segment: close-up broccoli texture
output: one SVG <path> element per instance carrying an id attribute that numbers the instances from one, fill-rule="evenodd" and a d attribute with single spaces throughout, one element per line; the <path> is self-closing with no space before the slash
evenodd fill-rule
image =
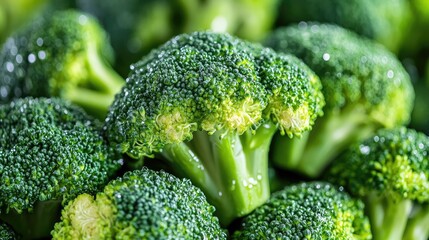
<path id="1" fill-rule="evenodd" d="M 106 34 L 93 17 L 77 11 L 69 10 L 45 14 L 39 17 L 8 38 L 0 53 L 0 61 L 4 65 L 0 70 L 0 102 L 6 103 L 13 99 L 27 96 L 40 97 L 60 97 L 71 101 L 83 107 L 90 113 L 103 119 L 115 95 L 125 82 L 108 64 L 113 58 L 113 52 L 109 44 Z"/>
<path id="2" fill-rule="evenodd" d="M 95 193 L 104 186 L 121 166 L 121 159 L 113 148 L 109 147 L 100 135 L 100 123 L 87 115 L 82 109 L 60 99 L 34 98 L 16 99 L 8 104 L 0 105 L 0 220 L 10 224 L 14 230 L 25 238 L 40 238 L 48 235 L 54 222 L 58 220 L 61 206 L 81 193 Z"/>
<path id="3" fill-rule="evenodd" d="M 274 141 L 272 152 L 272 159 L 278 166 L 299 172 L 309 177 L 318 177 L 330 162 L 346 147 L 350 144 L 366 137 L 378 129 L 384 127 L 389 128 L 409 123 L 414 101 L 414 89 L 408 74 L 397 57 L 380 45 L 338 26 L 328 24 L 310 23 L 301 23 L 274 31 L 265 41 L 266 45 L 279 51 L 295 55 L 304 61 L 320 78 L 323 87 L 322 91 L 325 97 L 326 105 L 323 109 L 324 115 L 316 120 L 314 128 L 301 138 L 288 139 L 280 137 Z"/>
<path id="4" fill-rule="evenodd" d="M 10 226 L 6 225 L 8 224 L 2 223 L 0 220 L 0 239 L 3 240 L 14 240 L 18 239 L 17 236 Z"/>
<path id="5" fill-rule="evenodd" d="M 342 189 L 325 182 L 308 182 L 288 186 L 277 192 L 273 193 L 272 197 L 265 204 L 258 208 L 243 219 L 239 228 L 232 236 L 232 239 L 297 239 L 330 239 L 334 240 L 355 239 L 371 239 L 371 232 L 368 219 L 364 214 L 364 205 L 360 200 L 356 200 L 352 198 Z"/>
<path id="6" fill-rule="evenodd" d="M 346 152 L 334 162 L 328 172 L 327 179 L 343 186 L 353 195 L 363 199 L 367 213 L 370 219 L 374 240 L 418 239 L 425 240 L 429 237 L 429 162 L 428 154 L 429 148 L 429 137 L 412 129 L 402 128 L 381 129 L 374 135 L 349 147 Z"/>
<path id="7" fill-rule="evenodd" d="M 82 194 L 68 204 L 62 212 L 62 221 L 56 224 L 52 233 L 53 239 L 166 239 L 226 239 L 226 232 L 221 228 L 218 220 L 214 215 L 214 207 L 207 202 L 203 192 L 186 179 L 180 179 L 163 171 L 154 171 L 143 167 L 143 169 L 127 172 L 124 176 L 112 181 L 100 192 L 94 197 L 88 194 Z"/>
<path id="8" fill-rule="evenodd" d="M 310 129 L 314 121 L 321 113 L 321 109 L 324 103 L 319 79 L 307 66 L 293 56 L 278 54 L 257 44 L 246 42 L 228 34 L 208 32 L 195 32 L 177 36 L 153 51 L 136 64 L 132 65 L 132 70 L 121 92 L 115 98 L 105 122 L 104 131 L 110 143 L 118 145 L 123 153 L 137 160 L 155 155 L 167 160 L 178 174 L 191 179 L 198 187 L 202 188 L 208 199 L 217 209 L 217 213 L 222 223 L 226 224 L 236 217 L 245 215 L 264 202 L 269 197 L 268 174 L 268 153 L 272 136 L 278 131 L 291 137 L 301 134 Z"/>

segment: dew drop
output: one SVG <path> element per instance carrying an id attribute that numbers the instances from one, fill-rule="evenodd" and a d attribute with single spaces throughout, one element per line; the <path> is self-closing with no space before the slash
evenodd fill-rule
<path id="1" fill-rule="evenodd" d="M 34 63 L 36 60 L 36 56 L 32 53 L 28 56 L 28 60 L 30 63 Z"/>
<path id="2" fill-rule="evenodd" d="M 387 73 L 387 77 L 389 78 L 393 78 L 394 76 L 394 72 L 391 70 L 390 69 Z"/>
<path id="3" fill-rule="evenodd" d="M 323 56 L 323 60 L 325 61 L 329 61 L 330 59 L 330 54 L 328 53 L 324 53 Z"/>
<path id="4" fill-rule="evenodd" d="M 43 40 L 42 38 L 38 38 L 36 41 L 36 43 L 39 47 L 43 46 L 44 41 Z"/>
<path id="5" fill-rule="evenodd" d="M 81 25 L 85 25 L 86 24 L 88 20 L 87 16 L 83 15 L 80 15 L 78 19 L 78 20 Z"/>
<path id="6" fill-rule="evenodd" d="M 370 151 L 370 147 L 365 145 L 361 145 L 360 148 L 360 152 L 365 155 L 368 155 Z"/>
<path id="7" fill-rule="evenodd" d="M 42 60 L 44 60 L 46 58 L 46 54 L 45 51 L 39 51 L 38 54 L 38 58 Z"/>
<path id="8" fill-rule="evenodd" d="M 13 63 L 9 62 L 6 62 L 6 70 L 9 72 L 13 72 L 14 68 L 14 67 Z"/>

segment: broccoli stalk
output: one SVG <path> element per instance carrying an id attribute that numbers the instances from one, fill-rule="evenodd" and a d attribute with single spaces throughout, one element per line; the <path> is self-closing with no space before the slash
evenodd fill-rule
<path id="1" fill-rule="evenodd" d="M 119 92 L 124 83 L 123 78 L 114 71 L 109 64 L 113 56 L 106 34 L 93 17 L 73 10 L 55 12 L 50 15 L 43 15 L 20 31 L 11 36 L 3 47 L 0 56 L 0 61 L 6 63 L 8 67 L 0 69 L 2 91 L 0 102 L 8 102 L 13 99 L 27 96 L 40 97 L 58 97 L 66 99 L 83 107 L 90 114 L 104 119 L 108 109 L 114 98 L 115 94 Z"/>
<path id="2" fill-rule="evenodd" d="M 349 111 L 343 110 L 340 112 L 325 112 L 323 117 L 318 118 L 312 130 L 303 134 L 302 138 L 295 138 L 291 139 L 282 137 L 276 137 L 271 154 L 276 157 L 273 158 L 277 166 L 286 169 L 293 169 L 312 177 L 317 176 L 326 169 L 330 159 L 334 159 L 348 144 L 358 139 L 362 139 L 372 134 L 378 125 L 376 124 L 366 124 L 368 120 L 366 114 L 350 106 Z"/>
<path id="3" fill-rule="evenodd" d="M 333 163 L 327 174 L 327 180 L 343 185 L 353 195 L 362 199 L 365 203 L 366 211 L 371 223 L 372 232 L 375 240 L 390 239 L 394 240 L 405 239 L 427 239 L 429 235 L 427 227 L 429 215 L 427 211 L 429 199 L 429 183 L 428 179 L 429 173 L 427 152 L 429 148 L 429 137 L 414 130 L 401 127 L 402 128 L 384 129 L 378 130 L 375 135 L 356 143 L 351 146 L 337 159 Z"/>
<path id="4" fill-rule="evenodd" d="M 301 139 L 297 138 L 289 139 L 278 136 L 274 137 L 271 155 L 275 165 L 314 178 L 319 177 L 333 159 L 339 155 L 347 146 L 372 134 L 378 129 L 385 127 L 390 128 L 408 123 L 412 112 L 415 94 L 409 75 L 396 57 L 382 46 L 340 27 L 334 25 L 314 23 L 302 23 L 277 30 L 267 38 L 266 44 L 281 52 L 294 54 L 308 64 L 320 78 L 323 88 L 326 104 L 323 110 L 324 115 L 316 120 L 312 130 L 304 135 Z"/>
<path id="5" fill-rule="evenodd" d="M 269 195 L 268 166 L 268 153 L 272 137 L 278 129 L 274 124 L 265 124 L 252 133 L 253 130 L 249 130 L 241 135 L 234 133 L 230 133 L 222 134 L 217 132 L 211 135 L 204 132 L 200 132 L 194 133 L 193 140 L 183 143 L 166 145 L 161 154 L 174 166 L 179 167 L 181 172 L 186 176 L 190 177 L 196 185 L 204 189 L 208 198 L 217 206 L 223 210 L 218 212 L 219 217 L 225 221 L 230 222 L 234 212 L 238 209 L 244 212 L 250 212 L 254 207 L 263 204 Z"/>
<path id="6" fill-rule="evenodd" d="M 195 32 L 177 36 L 152 52 L 135 65 L 124 87 L 116 98 L 106 119 L 104 128 L 106 136 L 112 144 L 117 144 L 123 153 L 138 161 L 156 155 L 168 164 L 175 174 L 188 178 L 204 191 L 209 202 L 216 207 L 216 213 L 223 225 L 229 224 L 233 219 L 247 214 L 267 200 L 269 196 L 268 167 L 268 153 L 273 135 L 278 131 L 291 137 L 300 135 L 309 130 L 318 116 L 324 103 L 319 80 L 311 70 L 295 57 L 276 53 L 270 49 L 238 39 L 227 34 L 208 32 Z"/>
<path id="7" fill-rule="evenodd" d="M 414 205 L 414 206 L 410 215 L 409 218 L 403 237 L 404 240 L 426 240 L 429 235 L 429 204 L 426 204 L 422 205 Z"/>
<path id="8" fill-rule="evenodd" d="M 9 210 L 9 212 L 0 214 L 0 219 L 5 222 L 9 223 L 11 227 L 18 230 L 22 236 L 29 237 L 33 239 L 39 239 L 47 236 L 47 235 L 52 229 L 55 223 L 59 221 L 62 207 L 61 200 L 49 200 L 45 201 L 40 201 L 36 202 L 31 210 L 26 210 L 18 212 L 14 209 Z"/>

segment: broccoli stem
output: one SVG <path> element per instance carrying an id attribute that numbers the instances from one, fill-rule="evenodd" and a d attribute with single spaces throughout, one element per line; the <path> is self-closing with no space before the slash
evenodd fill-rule
<path id="1" fill-rule="evenodd" d="M 273 145 L 273 152 L 272 156 L 275 164 L 285 169 L 296 171 L 309 177 L 318 177 L 321 173 L 334 158 L 339 155 L 344 148 L 353 142 L 365 138 L 375 130 L 375 123 L 367 124 L 368 117 L 363 110 L 353 109 L 352 107 L 338 112 L 329 112 L 317 120 L 312 130 L 301 138 L 288 138 L 281 136 L 277 137 Z"/>
<path id="2" fill-rule="evenodd" d="M 415 205 L 410 218 L 408 221 L 403 238 L 401 239 L 406 240 L 427 240 L 429 237 L 429 204 L 425 204 L 424 206 Z"/>
<path id="3" fill-rule="evenodd" d="M 110 106 L 113 101 L 115 96 L 121 89 L 125 83 L 122 77 L 117 74 L 114 70 L 103 61 L 95 46 L 89 46 L 86 57 L 86 67 L 88 71 L 88 74 L 78 86 L 69 89 L 65 94 L 64 98 L 65 98 L 82 107 L 91 114 L 103 120 Z"/>
<path id="4" fill-rule="evenodd" d="M 5 222 L 12 226 L 15 232 L 17 232 L 24 239 L 40 239 L 49 237 L 51 231 L 54 227 L 54 224 L 60 220 L 61 206 L 61 200 L 51 200 L 49 201 L 41 201 L 34 204 L 33 211 L 30 212 L 26 211 L 19 213 L 16 210 L 12 209 L 7 213 L 0 213 L 0 219 Z"/>
<path id="5" fill-rule="evenodd" d="M 111 66 L 108 66 L 106 61 L 100 56 L 98 48 L 95 45 L 97 44 L 93 44 L 88 47 L 86 62 L 86 66 L 88 70 L 89 74 L 88 78 L 90 83 L 92 87 L 110 95 L 114 95 L 120 91 L 122 87 L 125 83 L 124 79 L 116 72 L 112 68 Z"/>
<path id="6" fill-rule="evenodd" d="M 374 240 L 401 240 L 407 223 L 408 217 L 411 211 L 412 207 L 412 201 L 407 199 L 401 200 L 396 201 L 385 196 L 381 196 L 375 193 L 368 195 L 365 201 L 365 205 L 367 209 L 371 224 L 372 231 Z"/>
<path id="7" fill-rule="evenodd" d="M 234 132 L 222 133 L 218 131 L 211 135 L 203 132 L 195 133 L 194 139 L 187 143 L 171 144 L 166 146 L 161 154 L 179 169 L 179 174 L 189 178 L 196 185 L 204 191 L 210 203 L 216 207 L 216 212 L 223 225 L 228 225 L 234 218 L 246 215 L 254 209 L 264 203 L 269 197 L 268 166 L 268 153 L 271 139 L 277 129 L 274 124 L 265 124 L 257 129 L 253 134 L 250 130 L 241 136 Z"/>

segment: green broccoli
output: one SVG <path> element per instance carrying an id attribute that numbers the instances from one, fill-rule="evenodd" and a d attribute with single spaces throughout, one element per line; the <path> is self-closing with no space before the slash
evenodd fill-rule
<path id="1" fill-rule="evenodd" d="M 18 239 L 17 236 L 13 230 L 10 226 L 0 221 L 0 239 L 3 240 L 13 240 Z"/>
<path id="2" fill-rule="evenodd" d="M 152 49 L 160 45 L 176 35 L 195 31 L 210 30 L 218 32 L 228 32 L 243 38 L 253 40 L 260 40 L 269 31 L 275 20 L 275 10 L 278 0 L 156 0 L 137 0 L 115 1 L 93 0 L 77 0 L 77 7 L 92 14 L 97 17 L 109 33 L 112 39 L 112 44 L 117 54 L 116 68 L 124 75 L 129 73 L 129 65 L 140 59 L 142 55 L 146 54 Z"/>
<path id="3" fill-rule="evenodd" d="M 105 115 L 115 95 L 124 84 L 124 80 L 108 66 L 106 60 L 112 57 L 112 51 L 108 43 L 106 35 L 93 17 L 76 11 L 70 10 L 45 14 L 20 31 L 16 33 L 7 40 L 0 53 L 0 62 L 4 63 L 0 71 L 0 102 L 4 103 L 16 98 L 28 96 L 39 97 L 60 97 L 68 100 L 85 108 L 88 112 L 101 117 Z"/>
<path id="4" fill-rule="evenodd" d="M 364 213 L 364 204 L 359 200 L 353 199 L 344 191 L 342 187 L 337 188 L 330 184 L 325 182 L 310 182 L 291 185 L 273 194 L 269 201 L 244 218 L 241 222 L 239 229 L 233 234 L 232 239 L 330 239 L 334 240 L 353 239 L 371 239 L 371 232 L 368 219 Z"/>
<path id="5" fill-rule="evenodd" d="M 90 118 L 82 109 L 60 99 L 32 98 L 16 99 L 8 104 L 0 105 L 0 220 L 10 224 L 14 230 L 25 238 L 39 238 L 48 235 L 52 229 L 55 221 L 59 220 L 60 209 L 62 204 L 82 193 L 95 193 L 107 183 L 121 165 L 121 160 L 118 152 L 108 146 L 101 136 L 100 131 L 101 123 Z"/>
<path id="6" fill-rule="evenodd" d="M 304 21 L 314 21 L 335 24 L 351 30 L 366 37 L 376 40 L 384 45 L 393 52 L 397 52 L 403 43 L 409 33 L 408 31 L 412 18 L 411 8 L 408 0 L 350 0 L 346 1 L 340 0 L 326 0 L 322 1 L 316 0 L 282 0 L 279 7 L 277 25 L 283 26 Z"/>
<path id="7" fill-rule="evenodd" d="M 290 136 L 299 135 L 310 129 L 324 104 L 320 81 L 308 67 L 295 57 L 276 53 L 259 45 L 243 41 L 228 34 L 208 32 L 195 32 L 177 36 L 152 52 L 134 65 L 123 89 L 115 98 L 105 122 L 104 131 L 110 143 L 119 145 L 122 152 L 135 159 L 157 155 L 169 162 L 178 175 L 191 179 L 193 183 L 204 191 L 210 203 L 216 207 L 221 223 L 226 224 L 236 217 L 246 215 L 269 198 L 268 169 L 268 152 L 271 138 L 277 130 Z"/>
<path id="8" fill-rule="evenodd" d="M 45 10 L 48 4 L 49 0 L 2 0 L 0 3 L 0 46 L 2 45 L 8 36 L 9 36 L 18 29 L 29 22 L 32 19 L 38 16 L 41 12 Z"/>
<path id="9" fill-rule="evenodd" d="M 343 185 L 352 194 L 363 199 L 365 203 L 365 207 L 371 223 L 372 232 L 375 240 L 417 239 L 426 240 L 429 236 L 429 160 L 428 156 L 429 148 L 429 137 L 414 130 L 401 127 L 392 129 L 380 129 L 375 135 L 353 145 L 333 163 L 328 172 L 327 180 Z"/>
<path id="10" fill-rule="evenodd" d="M 136 171 L 126 172 L 124 176 L 112 181 L 100 192 L 94 197 L 88 194 L 82 194 L 68 204 L 62 212 L 62 221 L 56 224 L 52 233 L 53 239 L 180 239 L 226 239 L 226 232 L 221 229 L 218 219 L 214 215 L 214 207 L 207 202 L 203 192 L 186 179 L 180 179 L 168 173 L 155 171 L 144 168 Z"/>
<path id="11" fill-rule="evenodd" d="M 318 177 L 332 159 L 336 157 L 343 149 L 353 142 L 364 138 L 383 127 L 389 128 L 408 123 L 410 119 L 414 98 L 414 92 L 410 77 L 396 57 L 380 45 L 359 36 L 343 28 L 334 25 L 313 23 L 302 23 L 273 31 L 266 41 L 266 45 L 282 52 L 294 54 L 305 62 L 319 76 L 322 83 L 326 104 L 323 117 L 318 118 L 312 130 L 299 139 L 276 138 L 273 145 L 272 158 L 278 166 L 299 172 L 310 177 Z"/>

